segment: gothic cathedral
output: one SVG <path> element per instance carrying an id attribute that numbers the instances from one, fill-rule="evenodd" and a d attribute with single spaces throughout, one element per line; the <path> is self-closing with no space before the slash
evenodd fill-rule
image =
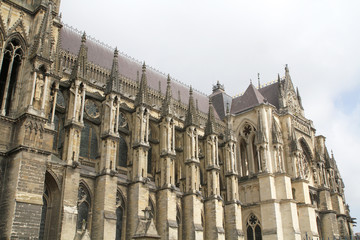
<path id="1" fill-rule="evenodd" d="M 352 235 L 352 220 L 344 196 L 344 185 L 333 154 L 327 151 L 324 136 L 316 136 L 313 122 L 305 117 L 299 92 L 294 86 L 287 65 L 282 76 L 264 86 L 250 84 L 242 96 L 232 97 L 227 94 L 222 84 L 217 83 L 209 96 L 200 93 L 118 52 L 62 23 L 59 13 L 60 0 L 1 0 L 0 8 L 0 239 L 93 239 L 140 240 L 155 239 L 210 240 L 214 239 L 239 240 L 288 240 L 341 238 Z"/>

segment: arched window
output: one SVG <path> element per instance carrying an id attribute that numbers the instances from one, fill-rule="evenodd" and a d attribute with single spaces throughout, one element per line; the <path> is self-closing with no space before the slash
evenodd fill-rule
<path id="1" fill-rule="evenodd" d="M 39 239 L 57 239 L 57 234 L 59 224 L 60 204 L 61 199 L 60 197 L 60 193 L 57 181 L 54 178 L 48 171 L 45 175 L 45 180 L 43 198 L 43 204 L 41 213 L 40 228 L 39 235 Z"/>
<path id="2" fill-rule="evenodd" d="M 22 62 L 23 54 L 23 50 L 18 39 L 13 39 L 7 43 L 7 45 L 4 50 L 1 69 L 0 78 L 0 106 L 2 115 L 8 115 L 13 101 L 18 74 Z"/>
<path id="3" fill-rule="evenodd" d="M 43 204 L 41 214 L 40 228 L 39 235 L 39 240 L 40 240 L 44 239 L 45 227 L 46 220 L 46 216 L 48 205 L 48 201 L 49 199 L 47 187 L 45 185 L 45 190 L 43 196 Z"/>
<path id="4" fill-rule="evenodd" d="M 81 183 L 79 186 L 78 193 L 78 211 L 77 224 L 76 228 L 79 229 L 81 229 L 84 223 L 86 229 L 88 226 L 89 216 L 91 204 L 91 200 L 89 192 L 85 186 Z"/>
<path id="5" fill-rule="evenodd" d="M 98 143 L 97 136 L 95 130 L 89 123 L 85 122 L 84 123 L 84 127 L 82 130 L 81 134 L 80 151 L 80 157 L 82 157 L 88 159 L 96 159 L 98 156 Z"/>
<path id="6" fill-rule="evenodd" d="M 123 234 L 123 227 L 124 221 L 123 221 L 125 210 L 125 203 L 123 198 L 119 191 L 117 191 L 116 202 L 116 207 L 117 205 L 116 212 L 116 219 L 117 217 L 116 224 L 116 240 L 121 240 L 121 238 Z"/>
<path id="7" fill-rule="evenodd" d="M 147 164 L 147 173 L 152 174 L 152 148 L 151 145 L 148 151 Z"/>
<path id="8" fill-rule="evenodd" d="M 118 158 L 119 162 L 118 165 L 122 167 L 126 167 L 127 165 L 127 160 L 128 148 L 125 139 L 121 136 L 120 135 L 119 141 L 119 145 Z"/>
<path id="9" fill-rule="evenodd" d="M 248 175 L 248 167 L 246 147 L 246 143 L 244 139 L 241 139 L 240 146 L 240 157 L 242 173 L 242 176 L 244 176 Z"/>
<path id="10" fill-rule="evenodd" d="M 246 231 L 247 235 L 247 240 L 262 240 L 261 226 L 260 222 L 257 217 L 253 214 L 251 214 L 248 219 L 246 226 L 247 227 Z"/>
<path id="11" fill-rule="evenodd" d="M 252 142 L 253 157 L 254 169 L 255 173 L 259 172 L 260 170 L 260 160 L 259 151 L 258 153 L 257 148 L 255 142 L 255 137 L 254 135 Z"/>
<path id="12" fill-rule="evenodd" d="M 309 169 L 309 165 L 312 158 L 312 156 L 310 148 L 309 149 L 308 145 L 304 139 L 300 139 L 300 144 L 302 151 L 300 158 L 298 161 L 298 172 L 299 176 L 305 178 L 303 179 L 308 179 L 310 170 Z"/>

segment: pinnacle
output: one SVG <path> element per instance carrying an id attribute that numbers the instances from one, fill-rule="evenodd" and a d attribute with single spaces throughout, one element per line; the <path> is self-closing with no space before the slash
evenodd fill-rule
<path id="1" fill-rule="evenodd" d="M 142 67 L 142 72 L 145 72 L 146 70 L 146 65 L 144 60 Z"/>
<path id="2" fill-rule="evenodd" d="M 86 43 L 86 33 L 85 30 L 82 36 L 81 41 L 82 44 Z"/>
<path id="3" fill-rule="evenodd" d="M 114 59 L 116 57 L 117 59 L 118 55 L 118 52 L 119 54 L 117 47 L 116 47 L 114 51 Z"/>
<path id="4" fill-rule="evenodd" d="M 205 131 L 205 135 L 207 135 L 214 134 L 215 132 L 215 125 L 214 127 L 215 120 L 213 108 L 212 101 L 213 100 L 209 99 L 209 105 L 208 118 Z"/>
<path id="5" fill-rule="evenodd" d="M 189 95 L 189 103 L 186 118 L 185 122 L 185 126 L 197 125 L 197 110 L 195 109 L 193 95 L 193 91 L 192 86 L 190 86 Z"/>

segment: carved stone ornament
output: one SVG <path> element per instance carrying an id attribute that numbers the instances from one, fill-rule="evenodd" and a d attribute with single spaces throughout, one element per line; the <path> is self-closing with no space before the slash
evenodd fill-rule
<path id="1" fill-rule="evenodd" d="M 301 110 L 300 112 L 300 107 L 298 103 L 298 101 L 294 93 L 292 92 L 290 92 L 287 97 L 287 105 L 290 111 L 296 114 L 300 114 Z"/>
<path id="2" fill-rule="evenodd" d="M 119 127 L 123 128 L 128 129 L 128 124 L 126 118 L 124 114 L 120 112 L 119 115 Z"/>
<path id="3" fill-rule="evenodd" d="M 94 101 L 89 99 L 88 98 L 85 102 L 85 111 L 88 116 L 92 118 L 98 118 L 100 115 L 100 111 L 98 107 Z"/>

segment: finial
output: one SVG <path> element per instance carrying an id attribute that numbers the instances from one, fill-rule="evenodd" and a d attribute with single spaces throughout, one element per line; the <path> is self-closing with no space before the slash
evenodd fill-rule
<path id="1" fill-rule="evenodd" d="M 114 59 L 116 57 L 117 59 L 118 55 L 118 51 L 117 46 L 114 51 Z"/>
<path id="2" fill-rule="evenodd" d="M 285 66 L 285 71 L 288 72 L 289 72 L 288 65 L 287 63 Z"/>
<path id="3" fill-rule="evenodd" d="M 331 152 L 332 160 L 334 158 L 333 151 L 332 149 Z"/>
<path id="4" fill-rule="evenodd" d="M 84 30 L 84 33 L 83 33 L 81 41 L 83 44 L 86 43 L 86 33 Z"/>
<path id="5" fill-rule="evenodd" d="M 167 83 L 170 84 L 170 79 L 171 81 L 169 73 L 167 76 Z"/>
<path id="6" fill-rule="evenodd" d="M 146 65 L 144 60 L 142 67 L 142 72 L 145 72 L 146 70 Z"/>
<path id="7" fill-rule="evenodd" d="M 189 94 L 192 95 L 193 95 L 193 90 L 191 84 L 190 87 Z"/>
<path id="8" fill-rule="evenodd" d="M 279 84 L 281 79 L 280 78 L 280 74 L 278 72 L 278 80 Z"/>
<path id="9" fill-rule="evenodd" d="M 260 73 L 258 73 L 258 88 L 259 90 L 261 86 L 260 81 Z"/>
<path id="10" fill-rule="evenodd" d="M 250 79 L 250 84 L 252 84 L 252 79 Z"/>

